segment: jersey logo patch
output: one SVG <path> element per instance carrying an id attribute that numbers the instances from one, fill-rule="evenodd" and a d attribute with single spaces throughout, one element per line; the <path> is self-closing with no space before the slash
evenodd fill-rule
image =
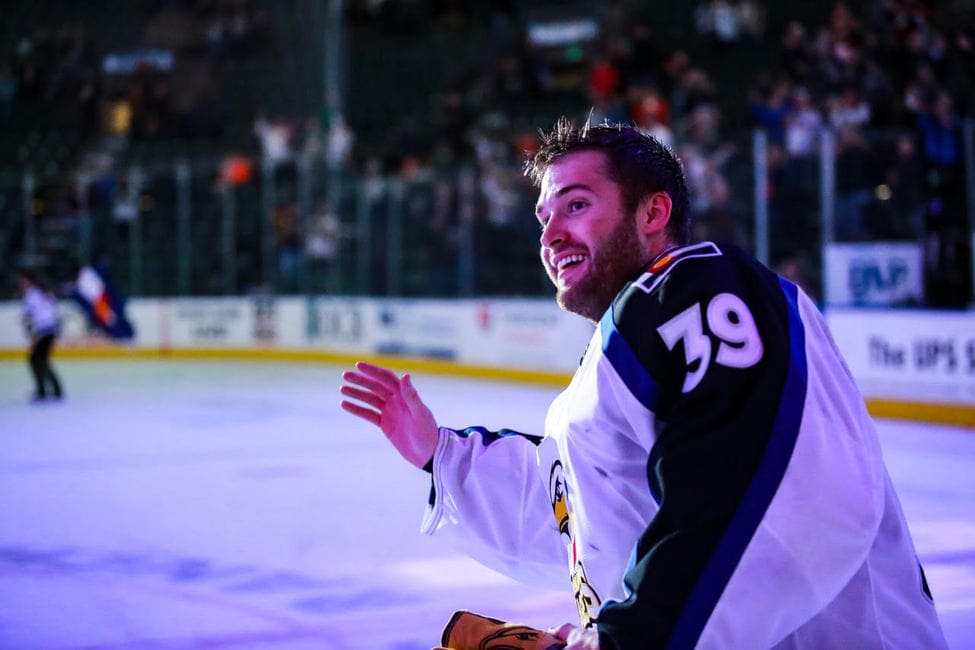
<path id="1" fill-rule="evenodd" d="M 596 622 L 596 615 L 601 604 L 601 600 L 588 581 L 583 563 L 577 549 L 578 540 L 574 533 L 568 499 L 569 490 L 566 483 L 564 469 L 560 460 L 554 460 L 550 471 L 549 488 L 550 502 L 562 539 L 566 542 L 570 577 L 574 595 L 582 626 L 588 628 Z"/>
<path id="2" fill-rule="evenodd" d="M 578 561 L 571 574 L 573 592 L 580 618 L 581 623 L 584 628 L 591 628 L 597 621 L 596 613 L 601 605 L 599 597 L 589 583 L 582 562 Z"/>
<path id="3" fill-rule="evenodd" d="M 567 500 L 567 491 L 565 483 L 564 473 L 561 461 L 556 460 L 553 464 L 550 473 L 549 490 L 550 500 L 560 533 L 566 543 L 571 542 L 571 538 L 570 519 Z"/>
<path id="4" fill-rule="evenodd" d="M 648 294 L 653 292 L 656 287 L 677 264 L 688 259 L 721 256 L 721 252 L 717 245 L 711 242 L 703 242 L 697 244 L 669 251 L 654 261 L 648 270 L 633 283 L 636 287 Z"/>

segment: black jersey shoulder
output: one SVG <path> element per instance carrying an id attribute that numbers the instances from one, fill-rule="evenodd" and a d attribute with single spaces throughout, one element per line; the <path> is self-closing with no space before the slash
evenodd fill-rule
<path id="1" fill-rule="evenodd" d="M 634 341 L 626 334 L 631 331 L 643 332 L 650 325 L 657 326 L 698 301 L 707 300 L 720 293 L 732 293 L 748 304 L 758 303 L 758 311 L 782 300 L 778 276 L 738 247 L 705 242 L 697 244 L 672 250 L 662 255 L 619 293 L 612 306 L 614 323 L 627 340 Z"/>
<path id="2" fill-rule="evenodd" d="M 711 352 L 715 355 L 721 343 L 708 324 L 708 306 L 720 294 L 731 294 L 745 306 L 759 333 L 764 344 L 773 349 L 788 344 L 787 307 L 778 276 L 749 255 L 735 247 L 706 242 L 672 251 L 657 260 L 618 295 L 612 306 L 613 325 L 644 368 L 667 394 L 670 380 L 685 377 L 687 369 L 687 360 L 683 346 L 687 341 L 668 347 L 658 329 L 690 308 L 700 313 L 702 333 L 712 338 Z"/>

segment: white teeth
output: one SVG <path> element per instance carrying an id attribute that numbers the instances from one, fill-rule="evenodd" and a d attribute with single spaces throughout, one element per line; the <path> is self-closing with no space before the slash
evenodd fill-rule
<path id="1" fill-rule="evenodd" d="M 584 260 L 586 256 L 580 255 L 571 255 L 562 259 L 558 262 L 557 267 L 560 270 L 570 263 L 580 262 Z"/>

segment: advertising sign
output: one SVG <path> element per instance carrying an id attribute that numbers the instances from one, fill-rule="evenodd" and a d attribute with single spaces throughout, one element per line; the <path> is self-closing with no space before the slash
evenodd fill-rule
<path id="1" fill-rule="evenodd" d="M 925 402 L 975 405 L 975 312 L 945 312 L 910 310 L 899 311 L 877 310 L 831 310 L 826 315 L 835 339 L 862 391 L 868 397 Z"/>
<path id="2" fill-rule="evenodd" d="M 887 306 L 920 304 L 923 298 L 923 251 L 919 242 L 860 242 L 854 243 L 831 243 L 826 246 L 824 257 L 824 287 L 826 304 L 838 306 Z"/>
<path id="3" fill-rule="evenodd" d="M 247 298 L 230 297 L 226 298 L 191 299 L 177 299 L 161 303 L 162 337 L 164 346 L 215 347 L 235 347 L 254 346 L 257 333 L 266 339 L 273 331 L 273 312 L 263 314 L 260 328 L 257 327 L 257 310 L 253 301 Z"/>

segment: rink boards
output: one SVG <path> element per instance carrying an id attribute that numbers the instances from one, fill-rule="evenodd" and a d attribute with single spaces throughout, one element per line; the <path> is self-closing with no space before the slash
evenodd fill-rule
<path id="1" fill-rule="evenodd" d="M 549 299 L 431 299 L 249 296 L 212 298 L 134 299 L 126 310 L 137 331 L 136 340 L 125 344 L 110 343 L 90 331 L 80 310 L 65 301 L 61 307 L 63 330 L 58 353 L 64 356 L 115 356 L 234 357 L 348 362 L 360 358 L 371 358 L 413 369 L 558 384 L 566 383 L 591 335 L 592 325 L 562 311 Z M 827 317 L 835 339 L 875 415 L 975 426 L 975 311 L 940 311 L 845 308 L 828 310 Z M 26 340 L 17 302 L 0 303 L 0 355 L 22 355 Z"/>

